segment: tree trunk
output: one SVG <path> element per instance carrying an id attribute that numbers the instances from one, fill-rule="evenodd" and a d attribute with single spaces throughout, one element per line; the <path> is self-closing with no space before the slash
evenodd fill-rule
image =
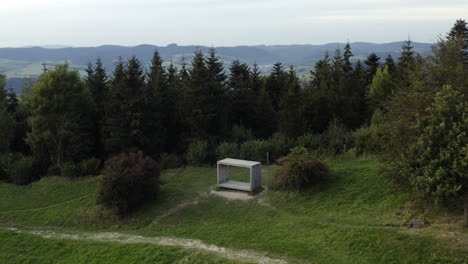
<path id="1" fill-rule="evenodd" d="M 467 227 L 468 227 L 468 195 L 466 198 L 465 196 L 464 209 L 464 226 Z"/>

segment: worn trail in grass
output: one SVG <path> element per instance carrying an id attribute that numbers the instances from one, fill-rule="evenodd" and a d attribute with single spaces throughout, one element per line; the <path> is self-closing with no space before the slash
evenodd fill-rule
<path id="1" fill-rule="evenodd" d="M 4 230 L 8 230 L 14 232 L 34 235 L 48 239 L 60 239 L 84 241 L 105 242 L 113 242 L 125 244 L 152 244 L 166 246 L 174 246 L 186 249 L 191 249 L 198 250 L 213 254 L 226 259 L 242 262 L 264 264 L 287 264 L 285 260 L 270 258 L 259 252 L 243 250 L 237 250 L 206 244 L 199 240 L 175 238 L 176 237 L 148 237 L 112 232 L 95 233 L 85 232 L 59 232 L 47 230 L 29 230 L 14 228 L 3 228 Z"/>

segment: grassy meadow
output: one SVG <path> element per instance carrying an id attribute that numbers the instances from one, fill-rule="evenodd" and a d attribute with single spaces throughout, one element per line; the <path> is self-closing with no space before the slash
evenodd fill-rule
<path id="1" fill-rule="evenodd" d="M 0 258 L 2 263 L 217 263 L 235 263 L 230 260 L 201 251 L 184 249 L 176 247 L 145 244 L 128 244 L 60 239 L 55 238 L 47 239 L 27 233 L 19 233 L 6 228 L 17 228 L 21 230 L 48 230 L 73 233 L 88 232 L 116 232 L 147 237 L 171 237 L 200 240 L 204 243 L 236 250 L 251 250 L 262 252 L 270 257 L 294 263 L 468 263 L 468 230 L 462 227 L 462 211 L 443 209 L 429 205 L 422 205 L 406 194 L 393 190 L 389 182 L 377 173 L 383 164 L 373 159 L 338 158 L 328 161 L 334 173 L 332 182 L 298 192 L 275 191 L 270 188 L 265 192 L 247 201 L 229 200 L 210 194 L 216 183 L 216 170 L 212 168 L 180 168 L 162 172 L 163 183 L 161 195 L 157 201 L 146 204 L 130 217 L 121 220 L 95 205 L 97 177 L 86 177 L 74 180 L 57 177 L 48 177 L 24 187 L 0 183 Z M 263 166 L 263 182 L 266 187 L 271 185 L 276 166 Z M 424 218 L 428 224 L 422 229 L 409 229 L 411 219 Z M 232 177 L 238 180 L 246 180 L 247 174 L 242 170 L 232 170 Z"/>

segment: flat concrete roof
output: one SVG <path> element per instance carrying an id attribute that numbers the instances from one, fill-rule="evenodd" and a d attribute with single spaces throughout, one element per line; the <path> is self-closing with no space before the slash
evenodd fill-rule
<path id="1" fill-rule="evenodd" d="M 261 164 L 261 162 L 244 160 L 227 158 L 219 161 L 217 163 L 221 165 L 235 166 L 240 167 L 250 168 L 256 165 Z"/>

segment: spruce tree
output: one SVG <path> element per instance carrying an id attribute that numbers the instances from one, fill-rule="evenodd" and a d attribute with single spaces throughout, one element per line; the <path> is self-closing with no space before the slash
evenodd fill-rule
<path id="1" fill-rule="evenodd" d="M 355 69 L 353 73 L 353 78 L 355 83 L 356 91 L 358 96 L 356 101 L 358 113 L 359 113 L 359 120 L 361 125 L 368 119 L 370 115 L 369 110 L 367 98 L 367 74 L 360 60 L 356 64 Z"/>
<path id="2" fill-rule="evenodd" d="M 172 121 L 167 119 L 172 118 L 173 102 L 169 102 L 169 95 L 167 78 L 165 69 L 163 65 L 163 61 L 157 50 L 156 50 L 150 63 L 149 71 L 147 74 L 147 83 L 146 94 L 144 102 L 145 106 L 144 113 L 144 133 L 148 139 L 148 141 L 144 148 L 147 154 L 157 158 L 164 150 L 164 143 L 166 142 L 168 123 Z"/>
<path id="3" fill-rule="evenodd" d="M 260 71 L 257 64 L 255 63 L 252 68 L 250 72 L 250 78 L 249 76 L 250 81 L 250 85 L 255 95 L 255 97 L 258 97 L 260 94 L 263 85 L 263 79 Z"/>
<path id="4" fill-rule="evenodd" d="M 144 149 L 149 140 L 144 133 L 144 116 L 146 95 L 145 90 L 145 77 L 140 63 L 136 57 L 132 57 L 125 66 L 122 58 L 119 59 L 115 67 L 114 74 L 111 84 L 111 88 L 108 105 L 106 110 L 105 125 L 105 145 L 107 153 L 111 155 L 117 154 L 123 152 L 132 152 Z"/>
<path id="5" fill-rule="evenodd" d="M 128 110 L 127 115 L 129 123 L 128 131 L 131 138 L 130 143 L 130 149 L 135 150 L 144 150 L 149 143 L 150 140 L 148 136 L 145 132 L 144 116 L 147 109 L 145 94 L 146 87 L 145 82 L 145 75 L 140 61 L 133 55 L 128 61 L 125 73 L 125 85 L 129 97 L 127 103 L 129 107 Z"/>
<path id="6" fill-rule="evenodd" d="M 205 61 L 208 74 L 208 81 L 206 84 L 206 93 L 208 96 L 209 105 L 208 103 L 206 112 L 211 116 L 212 121 L 208 127 L 208 133 L 211 138 L 217 139 L 222 138 L 227 136 L 229 115 L 229 109 L 225 107 L 228 103 L 226 84 L 227 75 L 225 74 L 222 60 L 218 57 L 214 48 L 211 48 Z"/>
<path id="7" fill-rule="evenodd" d="M 273 65 L 272 71 L 266 81 L 266 91 L 268 92 L 272 102 L 274 110 L 278 111 L 282 98 L 285 93 L 287 89 L 286 84 L 286 73 L 284 72 L 282 63 L 278 62 Z"/>
<path id="8" fill-rule="evenodd" d="M 413 50 L 414 47 L 411 45 L 411 41 L 408 40 L 403 44 L 401 54 L 398 60 L 397 69 L 398 69 L 397 74 L 399 81 L 399 87 L 404 89 L 410 86 L 412 75 L 416 70 L 418 61 L 416 57 L 417 55 Z"/>
<path id="9" fill-rule="evenodd" d="M 303 113 L 303 97 L 300 85 L 299 84 L 299 80 L 295 72 L 293 67 L 291 67 L 287 77 L 287 82 L 288 90 L 283 99 L 280 106 L 280 110 L 278 114 L 279 128 L 280 132 L 290 138 L 295 138 L 305 133 L 304 128 L 305 127 Z"/>
<path id="10" fill-rule="evenodd" d="M 106 159 L 105 155 L 104 140 L 103 136 L 104 128 L 104 121 L 106 104 L 109 98 L 109 92 L 108 77 L 106 72 L 103 66 L 100 58 L 98 58 L 94 66 L 92 64 L 88 64 L 87 73 L 85 80 L 88 88 L 90 92 L 93 104 L 93 142 L 94 140 L 93 148 L 93 152 L 96 156 L 102 160 Z"/>
<path id="11" fill-rule="evenodd" d="M 277 128 L 277 120 L 276 113 L 274 110 L 271 100 L 267 91 L 266 90 L 265 86 L 263 86 L 257 99 L 255 114 L 255 123 L 253 132 L 254 132 L 255 137 L 262 138 L 267 138 L 271 136 L 275 132 Z"/>
<path id="12" fill-rule="evenodd" d="M 11 113 L 8 109 L 8 105 L 7 92 L 5 88 L 6 81 L 6 76 L 0 73 L 0 139 L 1 137 L 0 144 L 0 154 L 4 153 L 9 152 L 11 142 L 13 139 L 15 131 L 15 124 L 14 119 Z"/>
<path id="13" fill-rule="evenodd" d="M 377 56 L 376 53 L 371 53 L 364 62 L 364 63 L 366 66 L 367 76 L 367 80 L 369 84 L 372 80 L 380 65 L 380 57 Z"/>
<path id="14" fill-rule="evenodd" d="M 461 43 L 461 50 L 463 54 L 465 65 L 468 65 L 468 25 L 466 21 L 461 19 L 458 19 L 454 24 L 451 29 L 447 34 L 446 38 L 448 42 L 460 41 Z"/>
<path id="15" fill-rule="evenodd" d="M 255 94 L 251 86 L 250 77 L 250 70 L 247 64 L 241 62 L 237 60 L 234 60 L 230 67 L 229 87 L 230 95 L 230 101 L 232 106 L 231 113 L 231 117 L 232 123 L 241 126 L 248 128 L 252 128 L 253 122 L 253 113 L 255 109 L 255 102 L 256 104 Z"/>
<path id="16" fill-rule="evenodd" d="M 352 50 L 351 52 L 351 47 L 349 42 L 348 41 L 344 49 L 343 58 L 344 61 L 343 66 L 343 71 L 346 73 L 352 72 L 353 71 L 353 67 L 351 62 L 350 59 L 353 55 Z"/>
<path id="17" fill-rule="evenodd" d="M 184 124 L 182 120 L 182 108 L 187 107 L 183 104 L 184 100 L 183 97 L 182 84 L 184 80 L 172 62 L 167 69 L 166 74 L 167 90 L 165 114 L 163 118 L 167 133 L 166 134 L 166 141 L 164 145 L 164 151 L 168 153 L 173 152 L 180 152 L 184 149 L 183 145 L 184 143 L 181 139 L 186 132 L 187 134 L 188 128 L 184 127 Z"/>
<path id="18" fill-rule="evenodd" d="M 224 81 L 225 76 L 221 62 L 212 49 L 210 56 L 206 59 L 201 51 L 196 52 L 192 60 L 192 65 L 188 72 L 190 76 L 185 84 L 185 89 L 187 94 L 186 101 L 186 112 L 184 115 L 186 123 L 192 133 L 193 138 L 204 140 L 219 138 L 226 131 L 227 123 L 225 104 L 226 104 L 225 96 Z"/>
<path id="19" fill-rule="evenodd" d="M 396 73 L 397 68 L 394 60 L 390 53 L 388 55 L 385 60 L 384 67 L 385 65 L 388 69 L 389 72 L 393 77 Z"/>

